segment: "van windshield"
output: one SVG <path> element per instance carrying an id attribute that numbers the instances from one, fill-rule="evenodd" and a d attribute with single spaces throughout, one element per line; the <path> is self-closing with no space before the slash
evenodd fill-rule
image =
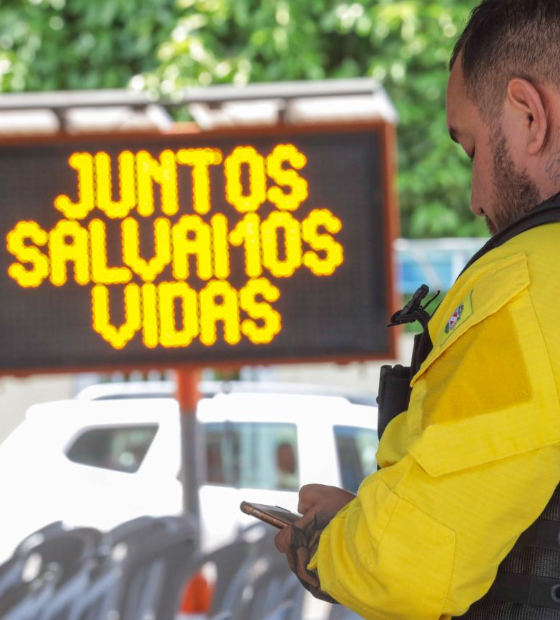
<path id="1" fill-rule="evenodd" d="M 230 486 L 238 488 L 269 489 L 296 491 L 300 488 L 297 449 L 297 429 L 295 424 L 271 423 L 227 423 L 210 423 L 205 425 L 207 452 L 207 483 Z"/>

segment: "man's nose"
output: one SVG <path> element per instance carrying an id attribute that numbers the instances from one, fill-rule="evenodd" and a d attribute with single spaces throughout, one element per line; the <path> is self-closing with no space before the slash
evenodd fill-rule
<path id="1" fill-rule="evenodd" d="M 471 193 L 471 210 L 475 215 L 480 216 L 484 216 L 485 214 L 484 210 L 477 200 L 475 198 L 474 193 L 475 192 Z"/>

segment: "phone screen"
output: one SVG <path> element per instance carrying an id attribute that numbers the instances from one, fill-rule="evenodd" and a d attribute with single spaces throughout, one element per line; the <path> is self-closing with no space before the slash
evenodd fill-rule
<path id="1" fill-rule="evenodd" d="M 257 504 L 246 502 L 242 502 L 240 507 L 243 512 L 272 525 L 280 529 L 297 521 L 302 516 L 280 507 L 261 504 Z"/>

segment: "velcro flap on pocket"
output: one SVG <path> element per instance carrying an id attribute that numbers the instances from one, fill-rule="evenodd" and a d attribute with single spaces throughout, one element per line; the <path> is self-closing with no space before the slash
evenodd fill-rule
<path id="1" fill-rule="evenodd" d="M 430 333 L 434 346 L 431 352 L 411 382 L 412 387 L 432 363 L 471 328 L 499 310 L 523 290 L 529 286 L 530 280 L 526 256 L 523 252 L 492 263 L 482 273 L 475 277 L 466 279 L 453 295 L 448 295 L 449 300 L 443 302 L 430 322 Z M 463 315 L 447 335 L 446 331 L 452 318 L 458 308 L 468 300 L 469 315 Z"/>

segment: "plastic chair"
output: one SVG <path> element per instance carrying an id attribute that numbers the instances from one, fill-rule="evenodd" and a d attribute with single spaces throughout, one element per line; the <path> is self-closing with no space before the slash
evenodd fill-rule
<path id="1" fill-rule="evenodd" d="M 244 540 L 237 540 L 232 543 L 208 553 L 198 553 L 189 561 L 184 580 L 186 582 L 208 564 L 212 564 L 216 570 L 216 581 L 214 585 L 210 613 L 212 618 L 222 613 L 231 614 L 231 610 L 245 584 L 245 576 L 250 567 L 246 560 L 251 552 L 251 543 Z"/>
<path id="2" fill-rule="evenodd" d="M 75 600 L 80 597 L 89 585 L 91 571 L 97 560 L 99 543 L 101 539 L 101 533 L 96 530 L 83 529 L 69 530 L 67 538 L 80 540 L 83 544 L 82 553 L 72 562 L 66 565 L 62 563 L 63 572 L 57 582 L 55 590 L 51 598 L 42 608 L 36 620 L 65 620 Z"/>
<path id="3" fill-rule="evenodd" d="M 2 600 L 0 612 L 0 618 L 3 620 L 36 620 L 42 608 L 52 597 L 56 586 L 57 572 L 49 570 L 34 579 L 33 584 L 23 584 L 9 591 Z"/>
<path id="4" fill-rule="evenodd" d="M 289 570 L 285 558 L 279 557 L 272 560 L 261 556 L 255 561 L 246 581 L 245 586 L 233 610 L 232 620 L 262 620 L 264 614 L 275 609 L 280 605 L 288 601 L 291 603 L 291 617 L 298 617 L 298 608 L 300 616 L 305 591 L 297 579 Z"/>
<path id="5" fill-rule="evenodd" d="M 126 557 L 129 547 L 136 539 L 141 541 L 150 536 L 161 527 L 152 517 L 141 517 L 120 525 L 104 535 L 99 545 L 93 562 L 87 575 L 88 581 L 85 591 L 73 601 L 68 612 L 67 620 L 94 620 L 105 617 L 112 611 L 116 610 L 120 582 L 123 572 L 122 564 Z"/>
<path id="6" fill-rule="evenodd" d="M 162 530 L 153 533 L 150 539 L 141 542 L 137 540 L 130 548 L 124 567 L 120 593 L 117 602 L 118 608 L 121 612 L 120 619 L 125 620 L 141 620 L 153 618 L 160 620 L 173 620 L 178 609 L 192 548 L 195 531 L 191 522 L 179 517 L 170 517 L 158 520 Z"/>
<path id="7" fill-rule="evenodd" d="M 0 619 L 5 620 L 37 620 L 43 617 L 43 613 L 55 602 L 58 590 L 71 584 L 85 562 L 93 556 L 101 535 L 98 531 L 90 528 L 81 528 L 68 531 L 50 530 L 45 534 L 45 530 L 30 537 L 18 547 L 17 554 L 22 563 L 18 582 L 11 585 L 4 593 L 0 602 Z"/>
<path id="8" fill-rule="evenodd" d="M 306 591 L 290 570 L 285 558 L 279 554 L 274 545 L 274 536 L 276 529 L 259 524 L 245 531 L 242 535 L 245 539 L 254 538 L 255 534 L 260 534 L 259 538 L 251 542 L 251 552 L 246 561 L 246 568 L 243 582 L 243 586 L 239 592 L 235 602 L 231 607 L 233 620 L 262 620 L 264 614 L 269 613 L 285 603 L 290 602 L 282 612 L 291 620 L 300 620 Z"/>
<path id="9" fill-rule="evenodd" d="M 105 536 L 99 549 L 96 565 L 89 575 L 89 583 L 84 594 L 74 601 L 65 620 L 94 620 L 115 616 L 123 620 L 144 620 L 156 618 L 160 620 L 174 620 L 189 558 L 189 552 L 194 534 L 194 530 L 191 523 L 179 517 L 160 518 L 140 518 L 117 527 Z"/>
<path id="10" fill-rule="evenodd" d="M 118 566 L 113 563 L 110 558 L 103 558 L 99 557 L 97 565 L 88 576 L 88 580 L 87 587 L 78 598 L 73 600 L 68 613 L 67 620 L 95 620 L 106 617 L 108 612 L 113 608 L 113 604 L 115 584 L 121 576 Z"/>
<path id="11" fill-rule="evenodd" d="M 23 566 L 26 561 L 29 554 L 29 550 L 42 543 L 53 534 L 59 534 L 65 530 L 63 523 L 59 521 L 48 525 L 27 537 L 20 544 L 9 559 L 5 563 L 0 566 L 0 600 L 9 589 L 20 583 Z"/>

